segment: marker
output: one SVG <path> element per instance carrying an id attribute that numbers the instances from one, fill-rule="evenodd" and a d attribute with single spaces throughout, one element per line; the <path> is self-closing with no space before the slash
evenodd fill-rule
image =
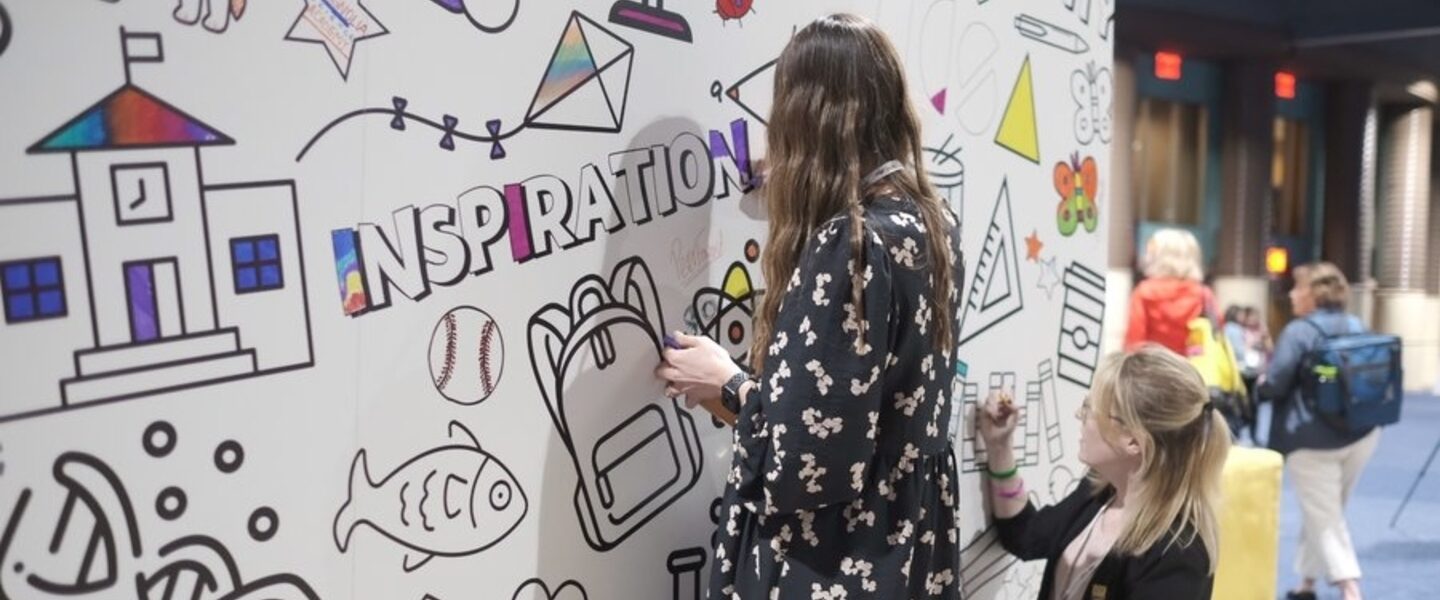
<path id="1" fill-rule="evenodd" d="M 670 349 L 679 350 L 683 348 L 675 337 L 669 334 L 665 334 L 663 337 L 663 342 L 665 347 Z"/>
<path id="2" fill-rule="evenodd" d="M 1086 53 L 1090 48 L 1088 43 L 1076 33 L 1026 14 L 1021 14 L 1014 19 L 1015 27 L 1022 36 L 1032 39 L 1074 54 Z"/>

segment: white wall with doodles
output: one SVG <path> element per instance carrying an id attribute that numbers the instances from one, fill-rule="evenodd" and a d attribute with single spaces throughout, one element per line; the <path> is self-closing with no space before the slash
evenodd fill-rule
<path id="1" fill-rule="evenodd" d="M 831 11 L 865 13 L 888 30 L 905 58 L 935 183 L 962 217 L 968 276 L 959 338 L 963 405 L 953 425 L 962 470 L 965 597 L 1031 598 L 1040 572 L 1005 555 L 987 528 L 979 470 L 984 458 L 969 410 L 994 387 L 1015 387 L 1024 411 L 1016 452 L 1039 503 L 1061 498 L 1082 474 L 1074 456 L 1078 427 L 1073 417 L 1099 358 L 1111 113 L 1113 0 L 833 0 L 795 3 L 778 0 L 177 0 L 0 1 L 0 495 L 0 598 L 334 599 L 381 600 L 700 598 L 709 571 L 717 498 L 729 463 L 729 433 L 708 417 L 665 398 L 652 375 L 663 331 L 683 328 L 715 337 L 739 356 L 748 348 L 766 227 L 751 177 L 763 150 L 775 59 L 796 27 Z"/>

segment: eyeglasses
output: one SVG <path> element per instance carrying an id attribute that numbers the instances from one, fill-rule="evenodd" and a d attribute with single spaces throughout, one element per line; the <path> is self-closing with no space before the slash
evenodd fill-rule
<path id="1" fill-rule="evenodd" d="M 1090 398 L 1087 396 L 1075 413 L 1076 418 L 1084 423 L 1093 413 L 1093 409 L 1090 402 Z M 1117 417 L 1111 415 L 1110 419 L 1118 424 L 1123 424 L 1123 421 Z"/>

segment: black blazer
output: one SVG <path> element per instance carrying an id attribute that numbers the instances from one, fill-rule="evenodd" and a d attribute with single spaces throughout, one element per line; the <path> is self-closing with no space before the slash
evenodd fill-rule
<path id="1" fill-rule="evenodd" d="M 1140 556 L 1131 556 L 1111 553 L 1104 558 L 1092 578 L 1083 600 L 1210 600 L 1214 578 L 1209 574 L 1209 557 L 1203 544 L 1198 537 L 1187 546 L 1171 545 L 1168 536 Z M 995 523 L 1003 548 L 1023 560 L 1047 559 L 1039 600 L 1051 600 L 1054 592 L 1057 563 L 1062 553 L 1084 530 L 1114 493 L 1113 488 L 1097 496 L 1088 480 L 1082 480 L 1078 488 L 1058 504 L 1039 509 L 1028 503 L 1023 511 L 1011 519 L 997 519 Z"/>

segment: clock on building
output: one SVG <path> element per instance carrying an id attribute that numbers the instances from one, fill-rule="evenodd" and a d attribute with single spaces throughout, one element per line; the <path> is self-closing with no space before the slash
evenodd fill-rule
<path id="1" fill-rule="evenodd" d="M 111 170 L 113 193 L 118 224 L 135 224 L 168 221 L 172 219 L 170 189 L 168 170 L 166 163 L 134 163 L 112 165 Z"/>

